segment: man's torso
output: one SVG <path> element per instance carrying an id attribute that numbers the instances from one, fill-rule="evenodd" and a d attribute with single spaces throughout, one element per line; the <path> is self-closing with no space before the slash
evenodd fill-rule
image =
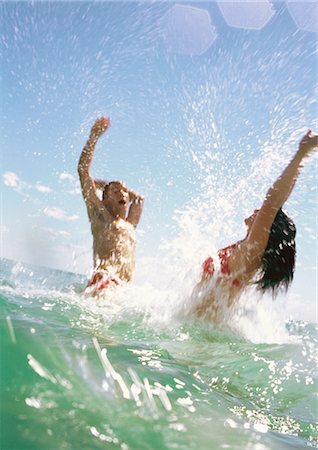
<path id="1" fill-rule="evenodd" d="M 128 282 L 131 281 L 135 264 L 135 247 L 136 243 L 135 236 L 135 227 L 130 223 L 120 218 L 113 218 L 106 208 L 95 208 L 88 210 L 93 238 L 93 245 L 94 267 L 104 269 L 111 274 L 115 274 L 121 279 Z"/>

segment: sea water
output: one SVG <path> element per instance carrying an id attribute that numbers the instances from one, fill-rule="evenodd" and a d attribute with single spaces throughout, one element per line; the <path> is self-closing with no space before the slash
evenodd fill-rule
<path id="1" fill-rule="evenodd" d="M 98 298 L 84 297 L 83 292 L 86 282 L 86 276 L 1 259 L 1 391 L 1 449 L 159 449 L 236 449 L 240 450 L 297 449 L 317 446 L 317 348 L 318 330 L 315 324 L 297 321 L 279 323 L 273 338 L 273 327 L 266 333 L 257 321 L 257 315 L 237 319 L 238 327 L 222 324 L 217 325 L 182 313 L 182 299 L 187 306 L 187 300 L 170 291 L 157 290 L 149 284 L 118 288 Z"/>

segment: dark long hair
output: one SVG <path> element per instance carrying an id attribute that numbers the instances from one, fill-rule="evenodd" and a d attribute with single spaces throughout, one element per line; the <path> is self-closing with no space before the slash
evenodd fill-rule
<path id="1" fill-rule="evenodd" d="M 263 255 L 260 278 L 256 283 L 261 291 L 271 291 L 274 298 L 280 289 L 287 291 L 293 279 L 295 265 L 296 247 L 295 239 L 296 229 L 294 222 L 287 215 L 282 209 L 279 209 L 272 225 L 267 246 Z"/>

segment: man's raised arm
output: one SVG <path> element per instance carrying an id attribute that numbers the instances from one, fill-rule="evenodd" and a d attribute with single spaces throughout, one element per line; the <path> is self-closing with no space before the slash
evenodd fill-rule
<path id="1" fill-rule="evenodd" d="M 91 129 L 90 135 L 84 147 L 79 160 L 78 167 L 78 171 L 83 195 L 85 202 L 93 202 L 97 199 L 96 192 L 96 187 L 94 181 L 89 172 L 92 161 L 95 148 L 97 142 L 101 135 L 109 128 L 110 124 L 110 118 L 102 117 L 97 119 Z"/>

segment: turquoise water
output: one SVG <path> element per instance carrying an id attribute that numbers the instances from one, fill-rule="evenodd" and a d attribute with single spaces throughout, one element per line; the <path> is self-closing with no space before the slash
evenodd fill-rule
<path id="1" fill-rule="evenodd" d="M 317 346 L 318 330 L 315 324 L 293 321 L 285 322 L 275 343 L 267 339 L 256 343 L 230 327 L 218 326 L 199 320 L 184 318 L 169 307 L 169 294 L 156 291 L 149 286 L 123 288 L 100 299 L 85 298 L 81 293 L 86 283 L 85 276 L 1 260 L 1 345 L 1 449 L 191 449 L 298 449 L 317 446 Z"/>

